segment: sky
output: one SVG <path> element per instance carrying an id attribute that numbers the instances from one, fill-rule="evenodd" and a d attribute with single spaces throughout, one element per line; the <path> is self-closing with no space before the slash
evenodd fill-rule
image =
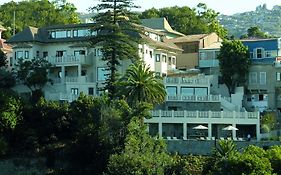
<path id="1" fill-rule="evenodd" d="M 255 10 L 256 6 L 261 5 L 266 3 L 267 4 L 267 8 L 270 9 L 275 5 L 281 5 L 281 0 L 134 0 L 135 4 L 141 7 L 140 11 L 154 7 L 155 8 L 159 8 L 175 6 L 183 6 L 196 7 L 197 4 L 201 2 L 207 4 L 208 8 L 214 9 L 216 11 L 226 15 L 232 15 L 232 14 Z M 89 12 L 86 10 L 90 7 L 95 5 L 99 3 L 99 0 L 66 0 L 69 2 L 73 3 L 76 7 L 78 12 Z M 0 4 L 2 4 L 11 1 L 9 0 L 0 0 Z M 18 0 L 13 0 L 16 1 L 20 1 Z"/>

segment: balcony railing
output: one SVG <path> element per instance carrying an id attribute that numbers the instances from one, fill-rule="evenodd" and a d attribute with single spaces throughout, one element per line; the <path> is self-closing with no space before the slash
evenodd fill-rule
<path id="1" fill-rule="evenodd" d="M 46 57 L 46 60 L 50 62 L 52 64 L 58 65 L 63 64 L 88 64 L 90 63 L 90 59 L 87 59 L 87 56 L 83 55 L 76 56 L 72 55 L 68 55 L 66 56 L 58 57 L 54 56 Z"/>
<path id="2" fill-rule="evenodd" d="M 194 78 L 180 77 L 166 77 L 165 79 L 165 83 L 168 84 L 181 84 L 198 85 L 209 85 L 209 78 L 204 76 L 200 77 L 199 76 Z"/>
<path id="3" fill-rule="evenodd" d="M 208 119 L 248 119 L 259 120 L 259 112 L 238 112 L 234 111 L 230 112 L 226 111 L 167 111 L 159 110 L 155 110 L 153 111 L 152 112 L 152 116 L 158 118 L 189 118 Z"/>
<path id="4" fill-rule="evenodd" d="M 72 77 L 70 76 L 66 76 L 65 79 L 66 80 L 63 82 L 67 83 L 92 83 L 94 82 L 92 77 L 88 76 L 81 76 L 80 78 L 77 76 Z M 54 84 L 56 84 L 63 83 L 62 80 L 62 78 L 56 78 L 52 77 L 50 78 Z"/>
<path id="5" fill-rule="evenodd" d="M 187 96 L 189 95 L 183 95 L 179 96 L 167 96 L 167 101 L 180 101 L 197 102 L 220 102 L 220 97 L 221 99 L 220 95 L 209 95 L 203 96 L 191 95 Z"/>

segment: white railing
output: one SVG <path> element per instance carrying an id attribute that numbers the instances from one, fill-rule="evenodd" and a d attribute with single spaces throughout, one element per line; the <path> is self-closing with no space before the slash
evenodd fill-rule
<path id="1" fill-rule="evenodd" d="M 52 64 L 75 64 L 73 63 L 78 64 L 86 64 L 88 63 L 86 57 L 87 59 L 87 57 L 83 55 L 77 56 L 72 55 L 68 55 L 66 56 L 58 57 L 54 56 L 46 57 L 46 60 L 50 62 Z"/>
<path id="2" fill-rule="evenodd" d="M 69 82 L 70 83 L 74 82 L 78 82 L 78 77 L 65 77 L 65 82 Z"/>
<path id="3" fill-rule="evenodd" d="M 167 101 L 180 101 L 197 102 L 220 102 L 220 95 L 209 95 L 203 96 L 191 95 L 187 96 L 189 95 L 183 95 L 179 96 L 167 96 Z"/>
<path id="4" fill-rule="evenodd" d="M 209 78 L 202 76 L 204 77 L 195 77 L 191 78 L 185 77 L 166 77 L 165 79 L 165 83 L 168 84 L 180 84 L 197 85 L 207 85 L 211 84 L 209 82 Z"/>
<path id="5" fill-rule="evenodd" d="M 172 111 L 155 110 L 151 112 L 153 117 L 162 118 L 192 118 L 211 119 L 252 119 L 259 120 L 259 112 L 242 112 L 230 111 L 232 112 L 224 111 Z"/>

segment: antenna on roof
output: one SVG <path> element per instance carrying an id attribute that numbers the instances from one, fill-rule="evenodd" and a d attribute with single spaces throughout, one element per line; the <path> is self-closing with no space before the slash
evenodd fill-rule
<path id="1" fill-rule="evenodd" d="M 13 35 L 15 35 L 15 17 L 16 13 L 14 9 L 13 18 Z"/>

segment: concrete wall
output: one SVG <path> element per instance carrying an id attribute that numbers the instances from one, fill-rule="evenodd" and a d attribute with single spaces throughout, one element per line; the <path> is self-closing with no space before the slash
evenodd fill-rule
<path id="1" fill-rule="evenodd" d="M 183 67 L 189 69 L 197 67 L 199 62 L 198 63 L 199 55 L 198 53 L 184 53 L 179 55 L 178 54 L 176 66 L 177 68 L 181 68 Z"/>

